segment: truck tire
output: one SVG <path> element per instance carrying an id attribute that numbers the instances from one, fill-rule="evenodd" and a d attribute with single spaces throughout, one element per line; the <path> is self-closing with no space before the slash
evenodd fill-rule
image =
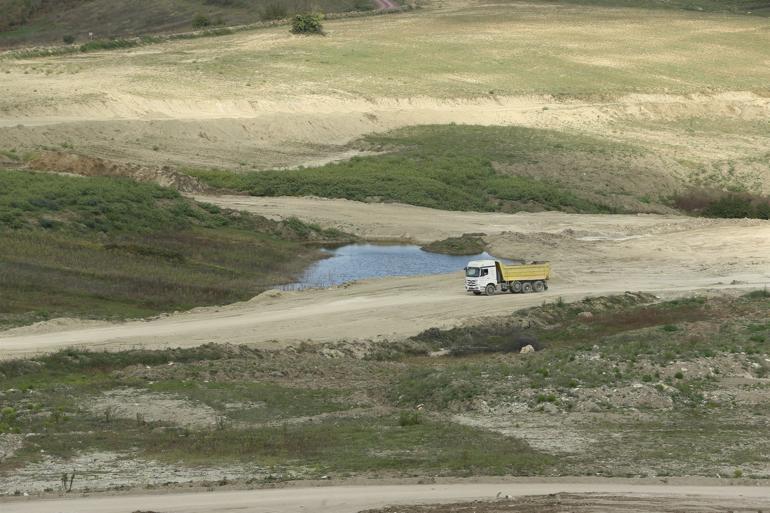
<path id="1" fill-rule="evenodd" d="M 519 281 L 515 281 L 511 283 L 510 288 L 510 292 L 513 293 L 520 293 L 522 290 L 522 283 Z"/>
<path id="2" fill-rule="evenodd" d="M 524 282 L 522 288 L 523 293 L 529 293 L 533 291 L 533 287 L 531 282 Z"/>
<path id="3" fill-rule="evenodd" d="M 533 287 L 534 291 L 540 293 L 538 292 L 542 292 L 545 290 L 545 286 L 543 281 L 534 281 Z"/>
<path id="4" fill-rule="evenodd" d="M 485 294 L 488 296 L 494 295 L 496 289 L 495 285 L 490 283 L 490 284 L 487 285 L 485 289 Z"/>

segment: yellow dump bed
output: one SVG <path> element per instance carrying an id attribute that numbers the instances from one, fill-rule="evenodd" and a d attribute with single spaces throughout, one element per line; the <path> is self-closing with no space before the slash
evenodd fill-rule
<path id="1" fill-rule="evenodd" d="M 550 263 L 546 262 L 539 262 L 528 264 L 506 264 L 498 263 L 502 281 L 506 282 L 521 281 L 548 280 L 550 276 Z"/>

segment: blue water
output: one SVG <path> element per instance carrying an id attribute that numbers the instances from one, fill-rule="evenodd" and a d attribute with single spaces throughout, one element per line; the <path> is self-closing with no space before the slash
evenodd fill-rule
<path id="1" fill-rule="evenodd" d="M 299 290 L 307 288 L 323 288 L 369 278 L 439 274 L 462 270 L 468 261 L 494 258 L 487 253 L 465 256 L 453 256 L 427 252 L 414 245 L 391 245 L 354 244 L 326 250 L 330 256 L 311 265 L 304 273 L 298 282 L 280 287 L 287 290 Z"/>

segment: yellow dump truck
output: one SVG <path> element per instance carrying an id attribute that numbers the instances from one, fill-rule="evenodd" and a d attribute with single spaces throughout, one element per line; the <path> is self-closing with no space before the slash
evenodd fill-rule
<path id="1" fill-rule="evenodd" d="M 469 262 L 465 268 L 465 290 L 479 296 L 480 294 L 493 295 L 498 291 L 516 293 L 542 292 L 547 289 L 551 270 L 549 262 L 538 262 L 514 264 L 508 264 L 493 260 L 478 260 Z"/>

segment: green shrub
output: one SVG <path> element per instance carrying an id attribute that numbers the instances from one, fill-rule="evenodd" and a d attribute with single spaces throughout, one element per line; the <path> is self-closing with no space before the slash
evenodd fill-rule
<path id="1" fill-rule="evenodd" d="M 69 45 L 73 44 L 75 41 L 75 36 L 71 35 L 66 35 L 62 37 L 62 39 L 63 43 Z"/>
<path id="2" fill-rule="evenodd" d="M 12 407 L 8 406 L 4 407 L 0 410 L 0 434 L 10 432 L 14 433 L 19 431 L 17 424 L 17 411 Z"/>
<path id="3" fill-rule="evenodd" d="M 291 33 L 298 34 L 323 34 L 322 20 L 323 18 L 323 14 L 315 14 L 308 13 L 304 14 L 297 14 L 292 18 Z"/>
<path id="4" fill-rule="evenodd" d="M 770 298 L 770 291 L 767 287 L 763 289 L 755 290 L 748 293 L 743 296 L 750 299 L 755 299 Z"/>
<path id="5" fill-rule="evenodd" d="M 201 13 L 196 14 L 192 20 L 192 28 L 198 29 L 208 27 L 212 25 L 211 20 L 205 15 Z"/>
<path id="6" fill-rule="evenodd" d="M 423 423 L 423 417 L 421 413 L 417 412 L 401 412 L 398 420 L 399 426 L 404 427 L 419 425 Z"/>

